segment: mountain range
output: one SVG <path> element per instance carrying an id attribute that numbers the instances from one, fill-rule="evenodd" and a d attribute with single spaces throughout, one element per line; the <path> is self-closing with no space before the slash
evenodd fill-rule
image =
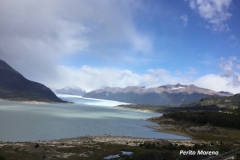
<path id="1" fill-rule="evenodd" d="M 81 95 L 84 97 L 90 98 L 94 98 L 119 101 L 124 102 L 137 104 L 158 105 L 170 105 L 177 106 L 185 104 L 193 103 L 205 98 L 214 96 L 218 97 L 225 96 L 229 96 L 234 95 L 230 93 L 222 91 L 218 92 L 208 89 L 201 88 L 194 85 L 183 85 L 179 83 L 175 85 L 161 85 L 163 86 L 149 88 L 136 86 L 129 86 L 124 88 L 114 87 L 107 87 L 99 89 L 86 93 L 86 91 L 80 88 L 74 88 L 68 87 L 56 90 L 54 92 L 62 94 Z M 65 102 L 57 97 L 49 88 L 42 84 L 28 80 L 4 61 L 0 60 L 0 99 L 3 99 L 19 101 L 30 101 L 53 102 Z"/>
<path id="2" fill-rule="evenodd" d="M 208 89 L 198 87 L 194 85 L 183 85 L 179 83 L 175 85 L 172 85 L 169 84 L 156 87 L 149 88 L 136 86 L 129 86 L 124 88 L 114 87 L 107 87 L 96 90 L 94 90 L 83 95 L 83 97 L 92 98 L 104 99 L 108 100 L 112 100 L 130 103 L 140 104 L 155 105 L 167 105 L 178 106 L 184 104 L 188 104 L 190 103 L 199 101 L 200 99 L 209 97 L 214 96 L 229 96 L 234 95 L 228 92 L 218 92 Z"/>
<path id="3" fill-rule="evenodd" d="M 85 90 L 79 87 L 67 87 L 63 88 L 54 90 L 55 93 L 60 94 L 66 94 L 73 95 L 77 95 L 81 96 L 85 94 L 87 92 Z"/>
<path id="4" fill-rule="evenodd" d="M 57 97 L 49 88 L 44 85 L 27 79 L 1 59 L 0 61 L 0 99 L 3 99 L 17 101 L 28 101 L 49 102 L 58 102 L 62 103 L 65 102 Z"/>

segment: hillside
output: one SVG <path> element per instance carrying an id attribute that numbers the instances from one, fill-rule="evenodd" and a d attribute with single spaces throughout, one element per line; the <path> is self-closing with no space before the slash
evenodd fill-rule
<path id="1" fill-rule="evenodd" d="M 147 105 L 138 105 L 134 104 L 128 105 L 119 105 L 118 107 L 134 109 L 141 110 L 145 110 L 162 113 L 182 112 L 183 111 L 220 111 L 230 113 L 235 112 L 239 112 L 240 114 L 240 94 L 236 94 L 232 96 L 224 96 L 220 97 L 220 96 L 217 97 L 215 96 L 207 98 L 204 98 L 197 102 L 192 103 L 179 106 L 171 106 Z"/>
<path id="2" fill-rule="evenodd" d="M 124 102 L 137 104 L 152 105 L 167 105 L 178 106 L 191 103 L 196 102 L 203 98 L 214 96 L 226 96 L 226 94 L 221 93 L 213 91 L 213 90 L 201 88 L 194 85 L 182 85 L 178 83 L 179 84 L 173 85 L 165 85 L 157 87 L 149 88 L 134 86 L 130 86 L 125 88 L 111 87 L 107 87 L 89 92 L 83 95 L 83 97 L 94 98 L 119 101 Z"/>
<path id="3" fill-rule="evenodd" d="M 204 98 L 202 99 L 198 102 L 191 104 L 188 105 L 195 106 L 204 106 L 215 105 L 219 107 L 220 108 L 234 109 L 238 109 L 240 106 L 240 94 L 236 94 L 232 96 L 222 97 L 216 97 Z"/>
<path id="4" fill-rule="evenodd" d="M 18 72 L 15 70 L 5 62 L 1 60 L 0 61 L 0 98 L 2 99 L 18 101 L 29 101 L 50 102 L 65 102 L 57 97 L 51 90 L 42 84 L 28 80 Z"/>

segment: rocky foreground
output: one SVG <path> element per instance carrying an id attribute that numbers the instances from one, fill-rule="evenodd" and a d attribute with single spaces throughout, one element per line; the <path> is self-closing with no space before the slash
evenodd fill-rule
<path id="1" fill-rule="evenodd" d="M 53 140 L 49 141 L 27 142 L 0 142 L 0 159 L 35 159 L 43 159 L 47 160 L 54 159 L 102 159 L 107 156 L 114 154 L 119 154 L 121 150 L 128 151 L 132 152 L 136 154 L 142 152 L 147 149 L 143 147 L 138 147 L 148 143 L 155 144 L 159 146 L 167 146 L 170 144 L 175 146 L 179 146 L 183 145 L 185 146 L 192 147 L 197 144 L 198 145 L 206 145 L 206 143 L 202 141 L 192 140 L 171 140 L 153 139 L 143 138 L 123 137 L 105 136 L 100 137 L 83 137 L 67 139 Z"/>

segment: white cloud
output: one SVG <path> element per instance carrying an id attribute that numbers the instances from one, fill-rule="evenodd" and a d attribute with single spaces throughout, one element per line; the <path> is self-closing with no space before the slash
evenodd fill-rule
<path id="1" fill-rule="evenodd" d="M 227 24 L 225 24 L 223 23 L 231 17 L 231 14 L 228 10 L 232 2 L 232 0 L 189 0 L 189 4 L 192 9 L 197 11 L 197 13 L 211 25 L 210 28 L 214 31 L 218 32 L 223 31 L 228 31 L 229 29 Z"/>
<path id="2" fill-rule="evenodd" d="M 54 88 L 60 88 L 66 86 L 72 85 L 81 87 L 88 91 L 99 88 L 107 86 L 114 87 L 139 86 L 155 87 L 160 85 L 181 83 L 182 84 L 194 84 L 200 87 L 211 89 L 217 91 L 228 91 L 234 93 L 238 93 L 240 90 L 240 76 L 238 71 L 238 67 L 240 61 L 235 57 L 231 57 L 226 59 L 222 58 L 219 65 L 220 69 L 222 69 L 222 73 L 218 74 L 210 74 L 206 75 L 196 78 L 188 78 L 190 77 L 185 75 L 190 74 L 195 74 L 196 70 L 190 66 L 187 73 L 183 74 L 178 72 L 174 74 L 169 71 L 162 68 L 156 69 L 148 69 L 145 73 L 141 74 L 134 73 L 129 70 L 122 70 L 111 68 L 96 68 L 88 66 L 84 66 L 80 68 L 74 68 L 59 66 L 57 70 L 58 76 L 52 77 L 48 79 L 42 80 L 51 87 Z M 57 81 L 57 83 L 54 82 Z"/>
<path id="3" fill-rule="evenodd" d="M 185 79 L 182 79 L 178 77 L 173 75 L 168 71 L 164 69 L 148 69 L 145 73 L 141 74 L 136 74 L 129 70 L 122 70 L 110 68 L 96 68 L 88 66 L 84 66 L 80 68 L 74 68 L 63 66 L 58 66 L 57 72 L 57 76 L 42 80 L 43 82 L 52 88 L 60 88 L 71 85 L 80 87 L 88 91 L 89 91 L 107 86 L 114 87 L 138 86 L 156 87 L 157 86 L 167 84 L 185 83 L 189 83 L 189 81 Z"/>
<path id="4" fill-rule="evenodd" d="M 233 63 L 232 59 L 227 59 L 226 61 L 223 57 L 221 60 L 221 64 L 220 62 L 219 67 L 224 71 L 232 71 L 233 67 Z"/>
<path id="5" fill-rule="evenodd" d="M 239 71 L 240 69 L 240 61 L 239 59 L 236 63 L 236 67 Z"/>
<path id="6" fill-rule="evenodd" d="M 149 53 L 151 51 L 152 47 L 152 40 L 147 36 L 142 36 L 134 34 L 136 35 L 132 36 L 133 49 L 136 51 L 139 51 L 145 53 Z"/>
<path id="7" fill-rule="evenodd" d="M 234 56 L 227 58 L 221 58 L 219 63 L 219 67 L 221 70 L 220 74 L 211 74 L 205 75 L 199 78 L 192 82 L 195 84 L 202 87 L 212 89 L 216 91 L 228 91 L 234 93 L 240 93 L 240 79 L 239 68 L 240 60 L 239 60 Z"/>
<path id="8" fill-rule="evenodd" d="M 227 58 L 221 58 L 219 63 L 219 67 L 221 70 L 222 71 L 218 74 L 209 74 L 202 76 L 199 78 L 198 78 L 191 82 L 197 85 L 204 88 L 208 88 L 217 91 L 228 91 L 234 93 L 240 93 L 240 79 L 239 68 L 240 60 L 239 60 L 234 56 Z"/>
<path id="9" fill-rule="evenodd" d="M 217 91 L 228 91 L 234 93 L 239 93 L 240 89 L 240 86 L 235 86 L 230 83 L 232 82 L 228 80 L 230 79 L 227 79 L 218 75 L 213 74 L 209 74 L 201 77 L 192 83 L 200 87 L 207 88 Z"/>
<path id="10" fill-rule="evenodd" d="M 82 87 L 84 89 L 88 91 L 99 88 L 107 86 L 116 87 L 123 87 L 131 85 L 142 85 L 147 82 L 150 82 L 152 77 L 150 77 L 146 75 L 140 75 L 132 73 L 130 70 L 122 70 L 107 68 L 97 68 L 86 66 L 84 66 L 80 68 L 73 68 L 61 66 L 59 66 L 58 69 L 58 77 L 54 77 L 56 81 L 58 78 L 58 83 L 54 83 L 51 79 L 48 83 L 52 88 L 60 88 L 65 86 L 69 86 L 69 84 L 76 86 Z"/>
<path id="11" fill-rule="evenodd" d="M 1 1 L 0 10 L 0 57 L 29 78 L 36 81 L 40 78 L 51 77 L 56 73 L 56 65 L 59 65 L 68 55 L 77 54 L 80 58 L 83 51 L 93 54 L 99 54 L 104 57 L 116 59 L 126 54 L 130 54 L 137 52 L 141 54 L 150 52 L 152 48 L 152 41 L 149 36 L 138 32 L 133 24 L 132 15 L 132 10 L 134 6 L 132 1 L 82 1 L 74 0 L 70 1 L 46 0 L 34 2 L 30 0 L 24 0 L 20 2 L 12 0 Z M 127 46 L 130 51 L 126 52 L 122 48 L 117 46 Z M 139 2 L 136 7 L 140 6 Z"/>
<path id="12" fill-rule="evenodd" d="M 222 58 L 221 57 L 221 61 L 219 65 L 219 67 L 224 71 L 219 75 L 222 77 L 228 80 L 229 81 L 228 84 L 235 87 L 240 87 L 240 75 L 238 70 L 239 68 L 239 60 L 235 57 L 229 57 L 228 59 Z"/>
<path id="13" fill-rule="evenodd" d="M 128 1 L 83 1 L 74 0 L 70 1 L 46 0 L 38 1 L 24 0 L 20 1 L 10 0 L 5 1 L 1 1 L 0 10 L 0 58 L 4 60 L 29 79 L 43 83 L 53 88 L 59 88 L 71 85 L 79 86 L 89 91 L 106 85 L 113 86 L 124 87 L 129 85 L 152 86 L 157 86 L 169 83 L 174 84 L 178 83 L 189 84 L 195 82 L 186 78 L 177 76 L 164 69 L 151 69 L 142 74 L 134 73 L 129 70 L 122 70 L 110 68 L 96 68 L 89 66 L 84 66 L 79 68 L 75 68 L 68 66 L 60 66 L 61 62 L 68 56 L 74 54 L 80 54 L 84 51 L 99 54 L 108 58 L 117 61 L 123 57 L 133 57 L 131 52 L 149 53 L 152 48 L 152 40 L 150 36 L 140 33 L 136 28 L 133 23 L 132 11 L 133 7 L 141 7 L 140 2 L 135 6 L 135 1 L 130 0 Z M 227 10 L 232 0 L 212 0 L 208 1 L 200 0 L 190 0 L 190 6 L 194 9 L 214 27 L 220 28 L 225 25 L 224 23 L 231 15 Z M 240 67 L 235 63 L 239 60 L 230 60 L 233 64 L 224 60 L 220 66 L 225 72 L 219 75 L 201 77 L 200 79 L 207 81 L 211 77 L 221 81 L 219 88 L 238 84 L 239 76 L 235 69 Z M 113 53 L 109 44 L 112 46 L 127 46 L 128 52 L 121 51 L 121 48 L 117 48 L 117 55 Z M 183 15 L 180 17 L 187 26 L 188 19 L 188 15 Z M 189 68 L 189 73 L 193 74 L 197 71 L 193 68 Z M 205 87 L 213 88 L 206 81 Z M 144 59 L 140 61 L 148 61 L 152 59 Z"/>
<path id="14" fill-rule="evenodd" d="M 41 82 L 46 85 L 53 89 L 66 87 L 67 86 L 77 86 L 89 91 L 107 86 L 114 87 L 138 86 L 155 87 L 162 85 L 169 84 L 175 84 L 179 83 L 184 84 L 194 84 L 200 87 L 211 89 L 217 91 L 228 91 L 234 93 L 238 93 L 240 89 L 240 76 L 235 72 L 227 72 L 228 67 L 222 67 L 227 70 L 219 75 L 214 74 L 210 74 L 197 78 L 193 79 L 185 75 L 195 73 L 196 70 L 193 68 L 187 68 L 192 73 L 187 73 L 183 74 L 178 72 L 174 74 L 166 70 L 161 68 L 157 69 L 150 69 L 142 74 L 138 74 L 133 72 L 129 70 L 122 70 L 111 68 L 97 68 L 89 66 L 85 66 L 78 68 L 69 67 L 63 66 L 59 66 L 55 68 L 55 74 L 48 76 L 43 76 L 38 77 Z M 46 72 L 48 69 L 46 67 Z"/>
<path id="15" fill-rule="evenodd" d="M 181 15 L 180 18 L 183 22 L 184 26 L 187 26 L 188 22 L 188 17 L 185 13 L 184 15 Z"/>

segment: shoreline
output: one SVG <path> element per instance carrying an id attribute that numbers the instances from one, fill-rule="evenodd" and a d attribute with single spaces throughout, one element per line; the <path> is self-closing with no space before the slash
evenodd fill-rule
<path id="1" fill-rule="evenodd" d="M 66 102 L 68 101 L 64 102 L 51 102 L 37 101 L 29 101 L 31 100 L 27 101 L 29 100 L 24 101 L 26 100 L 22 101 L 13 100 L 5 99 L 1 99 L 0 97 L 0 103 L 1 101 L 4 102 L 14 102 L 28 104 L 74 104 L 74 102 Z"/>
<path id="2" fill-rule="evenodd" d="M 119 106 L 112 106 L 115 108 L 120 108 L 132 110 L 143 112 L 149 112 L 153 113 L 157 113 L 159 112 L 155 112 L 151 110 L 143 109 L 137 109 L 128 107 L 124 107 L 117 105 Z M 163 113 L 158 113 L 161 114 Z"/>
<path id="3" fill-rule="evenodd" d="M 181 136 L 184 136 L 190 138 L 192 141 L 193 137 L 191 135 L 181 132 L 178 130 L 175 131 L 164 128 L 166 127 L 161 127 L 165 125 L 163 124 L 159 124 L 156 122 L 149 120 L 150 119 L 154 118 L 156 117 L 152 117 L 144 120 L 146 121 L 155 123 L 159 126 L 145 126 L 145 127 L 153 129 L 157 131 L 158 132 L 164 133 L 173 134 Z M 163 114 L 159 112 L 155 112 L 151 110 L 139 109 L 131 108 L 116 106 L 113 107 L 119 108 L 123 108 L 131 110 L 134 110 L 142 112 L 148 112 L 157 113 L 161 114 L 160 116 L 157 117 L 159 117 L 163 116 L 162 115 Z M 169 138 L 168 140 L 170 140 Z"/>
<path id="4" fill-rule="evenodd" d="M 192 136 L 182 132 L 176 130 L 176 131 L 171 130 L 167 129 L 166 129 L 160 125 L 162 125 L 163 124 L 159 125 L 158 123 L 158 126 L 147 126 L 147 127 L 155 130 L 162 133 L 175 134 L 175 135 L 184 136 L 190 138 L 189 140 L 193 140 L 195 138 L 193 137 Z M 152 122 L 152 121 L 147 120 L 147 121 Z M 155 121 L 154 123 L 156 123 Z M 169 140 L 171 140 L 170 138 Z"/>
<path id="5" fill-rule="evenodd" d="M 151 120 L 158 117 L 162 117 L 162 114 L 164 114 L 160 112 L 156 112 L 153 110 L 140 109 L 131 107 L 121 106 L 115 106 L 113 107 L 119 108 L 123 108 L 131 110 L 134 110 L 142 112 L 148 112 L 157 113 L 161 114 L 161 115 L 153 117 L 146 119 L 146 121 L 152 122 L 158 125 L 156 126 L 144 126 L 155 130 L 158 132 L 164 133 L 173 134 L 181 136 L 184 136 L 190 138 L 192 140 L 194 140 L 194 137 L 192 135 L 188 134 L 187 133 L 180 130 L 179 129 L 176 125 L 167 125 L 163 123 L 160 124 L 155 121 Z"/>
<path id="6" fill-rule="evenodd" d="M 170 141 L 174 140 L 179 141 L 190 141 L 194 139 L 179 139 L 167 138 L 169 139 L 161 138 L 153 138 L 141 137 L 123 136 L 114 136 L 110 135 L 100 136 L 87 136 L 87 135 L 85 136 L 74 137 L 68 138 L 62 138 L 49 140 L 45 140 L 27 141 L 4 141 L 0 140 L 0 144 L 5 143 L 36 143 L 47 142 L 52 143 L 50 142 L 55 142 L 60 141 L 58 142 L 65 141 L 73 141 L 77 140 L 90 139 L 95 140 L 101 142 L 104 140 L 107 142 L 114 142 L 119 143 L 115 140 L 120 140 L 118 139 L 129 141 L 129 140 L 142 141 L 146 141 L 161 140 Z M 149 128 L 154 129 L 156 128 L 150 128 L 154 126 L 147 127 Z"/>
<path id="7" fill-rule="evenodd" d="M 78 145 L 82 144 L 86 142 L 97 143 L 102 143 L 113 144 L 122 145 L 135 146 L 139 146 L 139 144 L 141 144 L 145 142 L 152 142 L 156 141 L 167 142 L 175 143 L 186 144 L 189 146 L 189 144 L 204 143 L 203 141 L 194 139 L 171 139 L 151 138 L 131 137 L 129 136 L 82 136 L 84 137 L 66 138 L 52 140 L 48 140 L 28 141 L 20 141 L 12 142 L 6 141 L 8 142 L 0 141 L 0 148 L 6 145 L 11 145 L 30 144 L 42 144 L 55 145 L 59 145 L 63 143 L 65 143 L 69 145 Z"/>

